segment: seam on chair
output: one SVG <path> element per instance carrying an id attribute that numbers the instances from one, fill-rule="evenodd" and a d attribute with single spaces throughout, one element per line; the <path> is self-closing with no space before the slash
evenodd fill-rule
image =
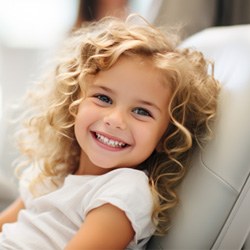
<path id="1" fill-rule="evenodd" d="M 250 174 L 248 174 L 246 179 L 237 198 L 234 203 L 231 209 L 230 208 L 230 213 L 229 213 L 227 218 L 223 224 L 223 225 L 218 235 L 215 240 L 211 249 L 219 249 L 218 247 L 220 247 L 223 240 L 224 241 L 225 241 L 224 237 L 226 236 L 229 231 L 229 229 L 232 230 L 232 226 L 233 224 L 235 228 L 235 218 L 240 218 L 238 213 L 240 207 L 241 209 L 241 214 L 242 212 L 242 203 L 244 203 L 246 198 L 244 198 L 248 195 L 250 188 L 250 184 L 249 186 L 250 181 L 249 180 Z M 249 235 L 249 233 L 248 233 L 243 236 L 245 237 L 244 241 L 241 241 L 243 247 L 245 243 L 244 243 Z M 215 248 L 214 247 L 217 243 L 217 247 Z"/>
<path id="2" fill-rule="evenodd" d="M 200 151 L 200 159 L 202 164 L 204 168 L 208 171 L 215 177 L 231 189 L 234 193 L 238 195 L 239 193 L 240 192 L 236 189 L 227 181 L 222 177 L 215 172 L 206 165 L 203 159 L 202 154 Z"/>

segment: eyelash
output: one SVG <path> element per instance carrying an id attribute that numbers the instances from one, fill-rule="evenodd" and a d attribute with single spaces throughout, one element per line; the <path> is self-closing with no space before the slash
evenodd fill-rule
<path id="1" fill-rule="evenodd" d="M 144 108 L 138 107 L 137 107 L 132 110 L 133 113 L 140 116 L 153 117 L 151 113 L 151 112 Z M 97 94 L 92 97 L 96 98 L 101 102 L 105 104 L 107 104 L 111 105 L 113 103 L 112 99 L 108 96 L 103 94 Z"/>
<path id="2" fill-rule="evenodd" d="M 133 112 L 137 115 L 145 116 L 152 117 L 151 111 L 150 113 L 147 109 L 146 109 L 138 107 L 137 107 L 133 109 Z"/>
<path id="3" fill-rule="evenodd" d="M 97 94 L 93 96 L 99 100 L 104 103 L 111 104 L 113 103 L 112 99 L 106 95 L 101 94 Z"/>

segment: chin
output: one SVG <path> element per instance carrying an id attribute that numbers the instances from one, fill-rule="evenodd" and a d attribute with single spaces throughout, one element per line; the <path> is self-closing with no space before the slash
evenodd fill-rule
<path id="1" fill-rule="evenodd" d="M 96 165 L 96 167 L 101 169 L 112 170 L 118 168 L 120 168 L 117 164 L 107 163 L 106 164 L 102 161 L 98 161 L 98 162 L 96 161 L 94 161 L 92 162 L 95 167 Z"/>

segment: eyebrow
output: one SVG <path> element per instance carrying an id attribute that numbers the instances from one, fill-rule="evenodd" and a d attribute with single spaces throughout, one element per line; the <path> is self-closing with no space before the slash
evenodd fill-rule
<path id="1" fill-rule="evenodd" d="M 90 88 L 98 88 L 111 93 L 115 93 L 113 90 L 105 86 L 97 85 L 91 85 Z"/>

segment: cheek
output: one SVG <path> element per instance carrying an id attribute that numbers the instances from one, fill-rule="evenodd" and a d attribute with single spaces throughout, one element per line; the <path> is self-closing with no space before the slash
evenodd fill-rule
<path id="1" fill-rule="evenodd" d="M 158 142 L 159 135 L 158 134 L 156 129 L 145 127 L 145 128 L 141 126 L 139 130 L 137 130 L 136 137 L 137 144 L 140 144 L 141 148 L 144 150 L 148 149 L 149 151 L 153 150 L 156 145 Z"/>
<path id="2" fill-rule="evenodd" d="M 170 119 L 168 115 L 167 114 L 165 118 L 164 116 L 164 120 L 163 118 L 162 121 L 159 125 L 158 132 L 158 136 L 157 134 L 158 138 L 158 142 L 159 142 L 163 135 L 164 135 L 168 128 L 170 123 Z"/>
<path id="3" fill-rule="evenodd" d="M 92 118 L 91 120 L 91 110 L 82 105 L 81 105 L 78 110 L 78 112 L 76 116 L 75 123 L 75 133 L 79 132 L 79 131 L 83 132 L 82 130 L 86 127 L 89 122 L 91 122 Z"/>
<path id="4" fill-rule="evenodd" d="M 78 112 L 76 116 L 76 121 L 80 122 L 84 122 L 85 121 L 86 123 L 86 119 L 88 121 L 92 119 L 96 114 L 95 109 L 93 105 L 94 104 L 92 104 L 87 101 L 83 101 L 79 107 Z"/>
<path id="5" fill-rule="evenodd" d="M 75 122 L 74 131 L 76 138 L 78 141 L 79 143 L 79 140 L 82 136 L 85 126 L 84 121 L 81 116 L 77 115 Z"/>
<path id="6" fill-rule="evenodd" d="M 154 127 L 145 129 L 143 130 L 144 129 L 139 130 L 139 132 L 138 136 L 142 137 L 141 138 L 141 143 L 145 145 L 147 145 L 148 148 L 153 151 L 158 145 L 168 126 L 168 122 L 163 123 L 165 124 L 158 125 Z M 144 147 L 145 149 L 145 146 Z"/>

